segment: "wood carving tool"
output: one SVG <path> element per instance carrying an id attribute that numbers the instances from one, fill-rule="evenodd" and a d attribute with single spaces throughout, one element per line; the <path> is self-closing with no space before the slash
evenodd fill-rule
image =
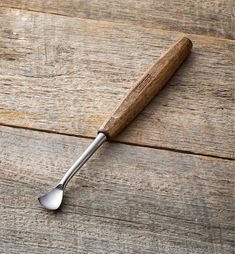
<path id="1" fill-rule="evenodd" d="M 183 62 L 189 54 L 192 47 L 192 43 L 187 37 L 183 37 L 170 47 L 168 51 L 159 58 L 145 73 L 137 82 L 121 102 L 114 112 L 103 124 L 98 131 L 97 136 L 90 146 L 85 151 L 80 157 L 65 174 L 61 180 L 54 189 L 39 198 L 40 203 L 47 209 L 52 210 L 58 209 L 62 203 L 64 191 L 66 186 L 71 179 L 85 163 L 104 142 L 111 140 L 131 122 L 149 103 L 154 97 L 163 87 Z"/>

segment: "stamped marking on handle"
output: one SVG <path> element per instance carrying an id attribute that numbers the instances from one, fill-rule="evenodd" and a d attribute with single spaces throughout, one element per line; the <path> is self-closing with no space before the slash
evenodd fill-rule
<path id="1" fill-rule="evenodd" d="M 137 85 L 135 88 L 138 93 L 139 93 L 151 82 L 153 77 L 149 74 L 147 74 Z"/>

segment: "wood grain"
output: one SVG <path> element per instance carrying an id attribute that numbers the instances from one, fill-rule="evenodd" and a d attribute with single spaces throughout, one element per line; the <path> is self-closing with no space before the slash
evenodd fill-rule
<path id="1" fill-rule="evenodd" d="M 17 8 L 42 12 L 51 13 L 73 17 L 85 18 L 97 20 L 103 20 L 119 22 L 130 24 L 137 24 L 143 26 L 190 33 L 202 34 L 212 36 L 217 36 L 227 38 L 234 38 L 235 33 L 233 20 L 234 18 L 234 0 L 199 0 L 195 1 L 187 0 L 173 0 L 175 1 L 163 0 L 158 1 L 152 0 L 139 1 L 133 0 L 114 0 L 110 1 L 102 0 L 97 1 L 93 0 L 86 1 L 82 0 L 66 0 L 68 1 L 52 0 L 48 1 L 42 0 L 2 0 L 0 3 L 1 6 Z"/>
<path id="2" fill-rule="evenodd" d="M 166 84 L 188 56 L 191 50 L 192 46 L 192 42 L 188 38 L 184 36 L 172 45 L 151 67 L 138 79 L 136 83 L 122 100 L 115 110 L 107 119 L 100 128 L 98 132 L 104 133 L 109 139 L 113 139 L 142 111 Z"/>
<path id="3" fill-rule="evenodd" d="M 88 144 L 90 140 L 82 138 L 4 127 L 0 127 L 0 212 L 1 216 L 0 225 L 0 252 L 4 254 L 27 253 L 96 253 L 130 254 L 134 253 L 149 254 L 161 253 L 170 254 L 204 254 L 208 253 L 221 254 L 232 254 L 234 245 L 234 170 L 232 161 L 147 148 L 120 144 L 107 144 L 101 148 L 72 181 L 67 188 L 63 207 L 61 211 L 55 213 L 44 210 L 38 202 L 37 197 L 52 187 Z"/>
<path id="4" fill-rule="evenodd" d="M 91 137 L 96 135 L 97 131 L 107 116 L 117 105 L 141 73 L 171 45 L 181 34 L 163 31 L 107 22 L 78 19 L 54 15 L 47 15 L 39 13 L 1 8 L 0 20 L 0 84 L 1 88 L 0 99 L 0 124 L 13 125 Z M 173 149 L 229 158 L 234 158 L 233 135 L 233 122 L 234 106 L 233 102 L 234 58 L 234 42 L 199 36 L 191 36 L 194 46 L 191 56 L 159 95 L 133 123 L 117 138 L 118 141 L 143 145 Z"/>

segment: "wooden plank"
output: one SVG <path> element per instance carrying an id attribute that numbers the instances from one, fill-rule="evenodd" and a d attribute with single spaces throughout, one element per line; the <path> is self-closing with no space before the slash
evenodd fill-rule
<path id="1" fill-rule="evenodd" d="M 35 1 L 29 0 L 2 0 L 0 4 L 2 6 L 51 13 L 73 17 L 85 18 L 97 20 L 103 20 L 127 23 L 132 24 L 137 24 L 142 26 L 151 27 L 169 30 L 174 30 L 182 32 L 199 34 L 229 38 L 234 38 L 235 33 L 234 29 L 233 20 L 234 3 L 233 0 L 219 0 L 209 1 L 201 0 L 193 1 L 189 0 L 163 1 L 147 0 L 143 1 L 129 0 L 114 0 L 110 1 L 102 0 L 97 1 L 95 0 L 88 1 L 76 0 L 77 1 L 71 0 L 66 1 L 54 0 L 50 1 L 40 0 Z"/>
<path id="2" fill-rule="evenodd" d="M 23 126 L 29 128 L 42 129 L 89 137 L 95 136 L 98 129 L 108 114 L 112 111 L 138 78 L 154 60 L 162 54 L 180 35 L 179 33 L 144 28 L 121 24 L 72 18 L 61 16 L 9 9 L 1 9 L 0 52 L 0 83 L 1 87 L 0 102 L 0 124 Z M 231 41 L 198 36 L 191 36 L 194 46 L 192 54 L 166 87 L 152 103 L 116 140 L 123 142 L 186 151 L 194 153 L 233 158 L 233 114 L 234 110 L 233 97 L 234 63 L 233 52 L 235 43 Z"/>
<path id="3" fill-rule="evenodd" d="M 89 139 L 4 127 L 0 127 L 1 131 L 0 140 L 0 199 L 1 203 L 0 210 L 1 217 L 0 224 L 0 253 L 123 253 L 146 253 L 150 254 L 161 253 L 174 254 L 199 253 L 232 254 L 234 245 L 234 178 L 233 161 L 179 153 L 149 148 L 119 144 L 105 144 L 91 159 L 67 187 L 64 203 L 61 210 L 55 213 L 44 210 L 38 202 L 36 197 L 53 186 L 89 143 Z"/>

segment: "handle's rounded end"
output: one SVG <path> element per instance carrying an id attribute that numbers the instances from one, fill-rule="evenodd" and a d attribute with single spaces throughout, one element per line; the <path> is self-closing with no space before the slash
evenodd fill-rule
<path id="1" fill-rule="evenodd" d="M 193 44 L 191 40 L 187 37 L 186 36 L 182 36 L 178 41 L 179 43 L 180 41 L 184 44 L 185 44 L 188 49 L 189 52 L 192 48 Z"/>

